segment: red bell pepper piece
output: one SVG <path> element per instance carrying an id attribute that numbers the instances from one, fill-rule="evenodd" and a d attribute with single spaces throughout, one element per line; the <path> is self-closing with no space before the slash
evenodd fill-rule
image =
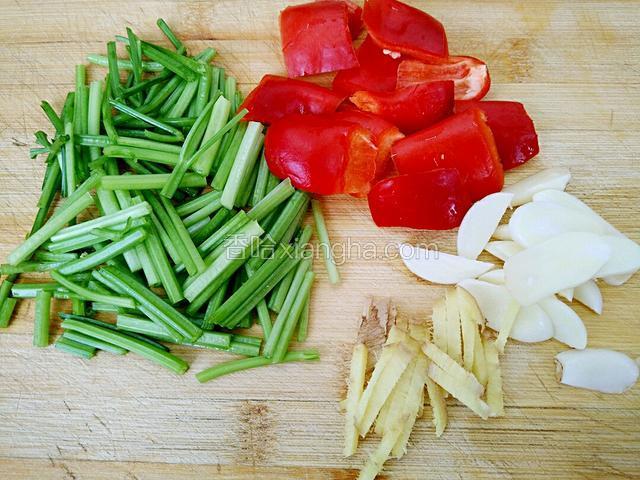
<path id="1" fill-rule="evenodd" d="M 397 87 L 400 88 L 425 82 L 430 82 L 442 80 L 453 80 L 455 87 L 455 100 L 478 100 L 484 97 L 490 88 L 490 78 L 487 66 L 484 62 L 473 57 L 455 56 L 447 58 L 445 62 L 434 62 L 430 63 L 417 60 L 405 60 L 400 63 L 397 73 Z"/>
<path id="2" fill-rule="evenodd" d="M 487 195 L 502 190 L 504 175 L 503 170 L 492 133 L 484 118 L 484 113 L 475 108 L 452 116 L 439 123 L 396 142 L 392 148 L 392 158 L 400 174 L 413 174 L 432 170 L 438 168 L 455 168 L 460 172 L 461 178 L 472 200 L 476 201 Z"/>
<path id="3" fill-rule="evenodd" d="M 247 97 L 239 108 L 239 110 L 246 108 L 248 113 L 243 120 L 250 121 L 257 121 L 269 124 L 289 114 L 295 113 L 306 114 L 317 114 L 334 112 L 344 99 L 344 97 L 336 94 L 328 89 L 309 82 L 272 75 L 265 75 L 257 86 Z"/>
<path id="4" fill-rule="evenodd" d="M 375 178 L 381 178 L 387 174 L 389 170 L 391 148 L 393 144 L 404 136 L 397 127 L 379 116 L 358 110 L 353 107 L 347 107 L 346 109 L 339 111 L 334 114 L 335 118 L 357 124 L 371 132 L 373 136 L 373 141 L 378 149 L 376 160 L 376 169 Z"/>
<path id="5" fill-rule="evenodd" d="M 285 117 L 273 123 L 267 131 L 265 142 L 265 154 L 270 171 L 279 178 L 289 177 L 295 187 L 310 192 L 320 194 L 353 193 L 367 193 L 375 174 L 377 150 L 374 144 L 371 132 L 355 123 L 335 118 L 335 114 L 321 115 L 296 115 Z"/>
<path id="6" fill-rule="evenodd" d="M 333 0 L 335 1 L 342 2 L 346 5 L 348 13 L 348 22 L 351 35 L 353 39 L 357 38 L 362 30 L 363 26 L 362 13 L 362 8 L 358 5 L 349 0 Z M 330 1 L 328 0 L 315 0 L 318 1 Z"/>
<path id="7" fill-rule="evenodd" d="M 333 0 L 328 0 L 287 7 L 280 13 L 280 28 L 283 52 L 288 73 L 290 77 L 302 76 L 357 67 L 358 63 L 353 46 L 349 26 L 348 8 L 346 3 Z"/>
<path id="8" fill-rule="evenodd" d="M 390 93 L 383 93 L 377 94 L 372 92 L 360 91 L 351 96 L 350 100 L 361 110 L 376 114 L 397 126 L 405 133 L 411 133 L 417 131 L 433 124 L 452 114 L 454 102 L 454 86 L 452 81 L 441 81 L 421 84 L 400 89 Z"/>
<path id="9" fill-rule="evenodd" d="M 384 54 L 381 48 L 368 35 L 356 51 L 356 55 L 359 62 L 359 67 L 351 69 L 339 71 L 333 81 L 332 87 L 334 91 L 346 95 L 351 95 L 357 91 L 364 90 L 377 93 L 390 92 L 394 91 L 396 87 L 397 76 L 397 72 L 400 60 L 393 58 L 389 55 Z"/>
<path id="10" fill-rule="evenodd" d="M 448 48 L 445 30 L 441 23 L 426 13 L 397 0 L 366 0 L 363 12 L 363 18 L 369 34 L 382 48 L 408 55 L 420 59 L 427 60 L 448 55 Z"/>
<path id="11" fill-rule="evenodd" d="M 382 180 L 374 185 L 368 196 L 368 202 L 374 222 L 381 227 L 407 227 L 419 229 L 444 230 L 459 226 L 465 214 L 470 207 L 472 203 L 465 189 L 458 169 L 444 168 L 410 175 L 400 175 Z"/>
<path id="12" fill-rule="evenodd" d="M 523 164 L 539 153 L 538 139 L 534 124 L 521 103 L 508 101 L 465 101 L 456 103 L 454 108 L 458 113 L 473 108 L 479 108 L 485 113 L 488 125 L 493 133 L 498 152 L 504 169 L 508 170 Z"/>

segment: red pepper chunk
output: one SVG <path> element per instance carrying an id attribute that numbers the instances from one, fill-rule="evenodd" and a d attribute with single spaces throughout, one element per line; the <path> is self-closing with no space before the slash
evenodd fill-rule
<path id="1" fill-rule="evenodd" d="M 493 136 L 485 120 L 484 115 L 479 109 L 474 108 L 452 116 L 439 123 L 396 142 L 392 148 L 392 158 L 400 174 L 415 174 L 439 168 L 454 168 L 459 171 L 462 181 L 472 200 L 476 201 L 487 195 L 501 190 L 504 182 L 504 174 Z"/>
<path id="2" fill-rule="evenodd" d="M 376 115 L 358 110 L 352 107 L 335 113 L 335 118 L 357 124 L 370 131 L 373 136 L 373 141 L 378 149 L 376 160 L 376 168 L 375 177 L 380 178 L 387 174 L 389 170 L 389 161 L 392 145 L 404 136 L 397 127 L 384 119 Z"/>
<path id="3" fill-rule="evenodd" d="M 534 124 L 521 103 L 508 101 L 465 101 L 455 103 L 455 111 L 460 112 L 473 108 L 479 108 L 485 113 L 488 125 L 493 133 L 498 152 L 504 169 L 508 170 L 525 163 L 539 153 L 538 139 Z"/>
<path id="4" fill-rule="evenodd" d="M 443 62 L 439 61 L 430 63 L 417 60 L 405 60 L 400 63 L 397 73 L 397 87 L 400 88 L 425 82 L 430 82 L 444 80 L 453 80 L 455 87 L 455 100 L 478 100 L 484 97 L 490 88 L 490 78 L 487 66 L 484 62 L 472 57 L 456 56 L 458 57 L 449 57 Z"/>
<path id="5" fill-rule="evenodd" d="M 420 59 L 427 60 L 448 55 L 448 46 L 445 30 L 441 23 L 426 13 L 397 0 L 366 0 L 363 11 L 363 18 L 369 34 L 381 48 L 408 55 Z"/>
<path id="6" fill-rule="evenodd" d="M 334 91 L 346 95 L 350 95 L 358 91 L 364 90 L 377 93 L 392 92 L 396 89 L 397 72 L 400 61 L 384 54 L 381 48 L 368 35 L 356 51 L 356 55 L 359 62 L 359 67 L 351 69 L 339 71 L 334 78 L 332 87 Z"/>
<path id="7" fill-rule="evenodd" d="M 279 178 L 290 178 L 296 188 L 310 192 L 324 195 L 342 193 L 362 194 L 368 192 L 375 173 L 377 150 L 372 140 L 372 134 L 367 129 L 348 121 L 337 119 L 333 114 L 327 115 L 290 115 L 273 123 L 267 131 L 265 142 L 265 154 L 270 171 Z"/>
<path id="8" fill-rule="evenodd" d="M 287 7 L 280 13 L 280 28 L 283 52 L 288 75 L 294 77 L 334 71 L 356 67 L 358 63 L 353 46 L 349 26 L 348 6 L 344 3 L 333 0 L 328 0 Z"/>
<path id="9" fill-rule="evenodd" d="M 410 133 L 420 130 L 433 124 L 452 114 L 454 102 L 454 86 L 452 81 L 424 83 L 400 89 L 390 93 L 357 92 L 349 98 L 361 110 L 376 114 L 397 126 L 403 133 Z"/>
<path id="10" fill-rule="evenodd" d="M 302 114 L 318 114 L 334 112 L 345 98 L 323 87 L 309 82 L 272 75 L 265 75 L 257 86 L 247 97 L 239 108 L 239 110 L 246 108 L 248 113 L 243 120 L 250 121 L 257 121 L 269 124 L 289 114 L 297 113 Z"/>
<path id="11" fill-rule="evenodd" d="M 368 196 L 368 202 L 374 222 L 381 227 L 406 227 L 418 229 L 443 230 L 454 228 L 460 225 L 462 220 L 472 203 L 464 187 L 460 174 L 457 169 L 449 168 L 444 168 L 410 175 L 401 175 L 385 179 L 375 184 Z"/>

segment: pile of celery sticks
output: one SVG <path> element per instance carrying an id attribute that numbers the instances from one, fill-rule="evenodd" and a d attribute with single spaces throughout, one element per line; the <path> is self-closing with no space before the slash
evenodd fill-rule
<path id="1" fill-rule="evenodd" d="M 302 225 L 311 200 L 306 193 L 295 190 L 288 179 L 281 181 L 270 173 L 262 151 L 264 136 L 262 123 L 240 121 L 247 111 L 236 112 L 242 100 L 235 79 L 210 63 L 216 52 L 209 47 L 193 57 L 162 19 L 157 24 L 174 47 L 170 49 L 140 40 L 131 30 L 115 39 L 127 50 L 128 59 L 117 58 L 115 41 L 107 44 L 107 56 L 89 55 L 89 61 L 108 68 L 107 78 L 86 84 L 86 66 L 76 66 L 76 90 L 68 94 L 60 115 L 46 101 L 41 104 L 56 133 L 52 136 L 37 131 L 32 157 L 46 157 L 46 169 L 36 218 L 28 238 L 10 254 L 0 273 L 7 276 L 0 287 L 0 328 L 8 325 L 18 298 L 35 298 L 34 346 L 49 345 L 52 299 L 71 299 L 72 313 L 59 313 L 64 331 L 55 343 L 56 348 L 89 359 L 100 349 L 117 355 L 132 351 L 179 374 L 189 369 L 186 361 L 170 353 L 165 342 L 221 350 L 244 356 L 197 373 L 200 383 L 236 371 L 274 363 L 318 359 L 314 350 L 289 351 L 291 340 L 304 341 L 307 335 L 310 290 L 314 279 L 308 245 L 313 229 Z M 47 272 L 51 280 L 45 283 L 19 283 L 20 273 Z M 313 211 L 321 238 L 328 238 L 320 208 L 314 199 Z M 239 334 L 236 330 L 250 328 L 257 318 L 263 337 Z M 98 311 L 115 315 L 116 323 L 95 319 Z M 58 193 L 62 200 L 56 209 L 51 209 Z"/>

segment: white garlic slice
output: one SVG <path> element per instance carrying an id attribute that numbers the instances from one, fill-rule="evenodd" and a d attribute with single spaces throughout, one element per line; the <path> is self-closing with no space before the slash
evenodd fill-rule
<path id="1" fill-rule="evenodd" d="M 524 306 L 533 304 L 564 289 L 576 287 L 592 278 L 595 274 L 610 258 L 610 246 L 598 235 L 587 233 L 572 232 L 563 234 L 524 250 L 508 258 L 504 263 L 505 279 L 505 284 L 518 303 Z"/>
<path id="2" fill-rule="evenodd" d="M 599 315 L 602 314 L 603 308 L 603 299 L 602 294 L 598 286 L 594 280 L 590 280 L 574 288 L 574 298 L 581 303 Z"/>
<path id="3" fill-rule="evenodd" d="M 528 343 L 542 342 L 551 339 L 554 334 L 554 327 L 551 319 L 539 305 L 535 304 L 520 309 L 510 333 L 510 337 L 515 340 Z"/>
<path id="4" fill-rule="evenodd" d="M 587 349 L 583 350 L 570 350 L 559 353 L 555 358 L 557 363 L 557 375 L 561 384 L 607 393 L 622 393 L 636 383 L 640 370 L 637 363 L 626 355 L 616 351 L 605 349 Z"/>
<path id="5" fill-rule="evenodd" d="M 534 195 L 538 192 L 549 189 L 564 190 L 571 177 L 570 171 L 566 168 L 562 167 L 554 167 L 539 172 L 503 189 L 503 192 L 513 193 L 514 197 L 512 201 L 512 206 L 517 206 L 531 201 Z"/>
<path id="6" fill-rule="evenodd" d="M 402 244 L 400 247 L 400 255 L 408 269 L 420 278 L 439 284 L 456 284 L 462 280 L 474 278 L 494 268 L 494 264 L 472 260 L 462 257 L 424 248 L 412 246 L 408 244 Z"/>
<path id="7" fill-rule="evenodd" d="M 539 201 L 529 203 L 518 208 L 514 212 L 509 222 L 509 230 L 514 240 L 521 245 L 526 247 L 535 245 L 563 233 L 572 232 L 588 232 L 598 234 L 607 234 L 606 225 L 593 216 L 571 207 L 550 202 Z"/>
<path id="8" fill-rule="evenodd" d="M 485 250 L 502 261 L 506 261 L 506 259 L 523 250 L 524 248 L 517 243 L 513 241 L 505 240 L 500 240 L 496 241 L 492 241 L 486 244 Z"/>
<path id="9" fill-rule="evenodd" d="M 511 233 L 510 233 L 508 224 L 502 224 L 497 227 L 492 236 L 492 238 L 494 238 L 498 240 L 512 240 L 512 238 Z"/>
<path id="10" fill-rule="evenodd" d="M 489 327 L 496 331 L 500 331 L 502 320 L 508 314 L 513 298 L 504 286 L 478 280 L 474 279 L 468 279 L 460 282 L 458 285 L 469 293 L 475 299 L 478 306 Z"/>
<path id="11" fill-rule="evenodd" d="M 477 279 L 482 281 L 491 283 L 499 285 L 504 285 L 505 281 L 504 276 L 504 269 L 494 269 L 479 276 Z"/>
<path id="12" fill-rule="evenodd" d="M 457 238 L 457 249 L 458 255 L 464 257 L 475 260 L 486 246 L 513 198 L 513 194 L 501 192 L 497 192 L 486 196 L 472 205 L 464 217 L 459 228 Z"/>
<path id="13" fill-rule="evenodd" d="M 582 320 L 572 308 L 565 304 L 554 296 L 541 300 L 538 304 L 550 318 L 553 324 L 555 339 L 573 348 L 580 349 L 584 349 L 587 344 L 587 330 Z"/>
<path id="14" fill-rule="evenodd" d="M 625 236 L 611 235 L 607 235 L 602 237 L 605 242 L 611 247 L 611 257 L 596 274 L 597 278 L 631 274 L 640 269 L 640 245 Z"/>

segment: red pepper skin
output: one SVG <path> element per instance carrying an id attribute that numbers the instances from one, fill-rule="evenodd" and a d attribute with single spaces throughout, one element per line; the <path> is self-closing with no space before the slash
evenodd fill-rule
<path id="1" fill-rule="evenodd" d="M 434 18 L 422 11 L 397 0 L 366 0 L 363 11 L 363 19 L 369 33 L 378 45 L 385 49 L 404 54 L 423 60 L 431 60 L 438 57 L 442 58 L 448 56 L 448 47 L 446 35 L 443 25 Z"/>
<path id="2" fill-rule="evenodd" d="M 348 16 L 348 22 L 351 35 L 353 39 L 357 38 L 361 32 L 364 26 L 362 16 L 362 8 L 358 5 L 349 0 L 335 0 L 343 3 L 347 6 Z M 318 1 L 328 1 L 326 0 L 315 0 Z"/>
<path id="3" fill-rule="evenodd" d="M 430 82 L 444 80 L 453 80 L 455 87 L 455 100 L 479 100 L 485 96 L 489 90 L 491 82 L 487 66 L 484 62 L 473 57 L 455 56 L 447 58 L 444 62 L 429 63 L 417 60 L 405 60 L 400 63 L 397 73 L 397 89 L 425 82 Z"/>
<path id="4" fill-rule="evenodd" d="M 372 40 L 368 35 L 356 51 L 356 55 L 359 62 L 359 67 L 351 69 L 339 71 L 334 78 L 332 87 L 335 92 L 343 94 L 346 96 L 362 90 L 378 93 L 392 92 L 396 89 L 397 73 L 400 60 L 384 54 L 381 48 Z"/>
<path id="5" fill-rule="evenodd" d="M 458 227 L 472 203 L 465 189 L 458 170 L 450 168 L 444 168 L 410 175 L 400 175 L 382 180 L 374 185 L 368 196 L 368 202 L 373 219 L 378 227 L 406 227 L 418 229 L 445 230 Z"/>
<path id="6" fill-rule="evenodd" d="M 397 126 L 404 133 L 412 133 L 429 126 L 452 114 L 454 102 L 454 86 L 452 81 L 424 83 L 400 89 L 390 93 L 377 94 L 372 92 L 360 91 L 351 96 L 350 100 L 361 110 L 376 114 Z"/>
<path id="7" fill-rule="evenodd" d="M 295 113 L 306 114 L 318 114 L 334 112 L 344 99 L 344 97 L 336 94 L 330 90 L 309 82 L 272 75 L 265 75 L 257 86 L 247 97 L 238 110 L 245 108 L 250 112 L 242 120 L 249 121 L 256 121 L 269 124 L 287 115 Z"/>
<path id="8" fill-rule="evenodd" d="M 398 140 L 405 137 L 397 127 L 384 119 L 376 115 L 358 110 L 353 107 L 346 107 L 346 109 L 339 111 L 334 114 L 335 118 L 340 120 L 354 123 L 370 131 L 373 135 L 372 139 L 378 150 L 376 161 L 376 169 L 375 178 L 381 178 L 389 172 L 391 147 Z"/>
<path id="9" fill-rule="evenodd" d="M 280 13 L 280 28 L 283 52 L 289 77 L 303 76 L 357 67 L 358 63 L 353 46 L 349 25 L 348 6 L 343 2 L 338 2 L 334 0 L 328 0 L 287 7 Z"/>
<path id="10" fill-rule="evenodd" d="M 392 148 L 392 158 L 400 174 L 413 174 L 432 170 L 438 168 L 455 168 L 460 172 L 461 178 L 472 200 L 476 201 L 487 195 L 501 190 L 504 182 L 504 173 L 496 147 L 493 135 L 484 118 L 484 113 L 475 108 L 452 116 L 439 123 L 396 142 Z"/>
<path id="11" fill-rule="evenodd" d="M 289 177 L 295 187 L 310 192 L 324 195 L 342 193 L 366 194 L 375 175 L 377 149 L 372 140 L 372 134 L 367 130 L 351 122 L 334 118 L 334 114 L 324 115 L 296 115 L 287 116 L 273 123 L 267 132 L 265 140 L 265 154 L 270 171 L 279 178 Z"/>
<path id="12" fill-rule="evenodd" d="M 504 170 L 509 170 L 525 163 L 539 153 L 538 139 L 534 124 L 521 103 L 508 101 L 465 101 L 463 102 L 456 102 L 455 107 L 456 112 L 461 112 L 473 108 L 479 108 L 485 113 L 488 124 L 493 133 L 498 151 Z"/>

